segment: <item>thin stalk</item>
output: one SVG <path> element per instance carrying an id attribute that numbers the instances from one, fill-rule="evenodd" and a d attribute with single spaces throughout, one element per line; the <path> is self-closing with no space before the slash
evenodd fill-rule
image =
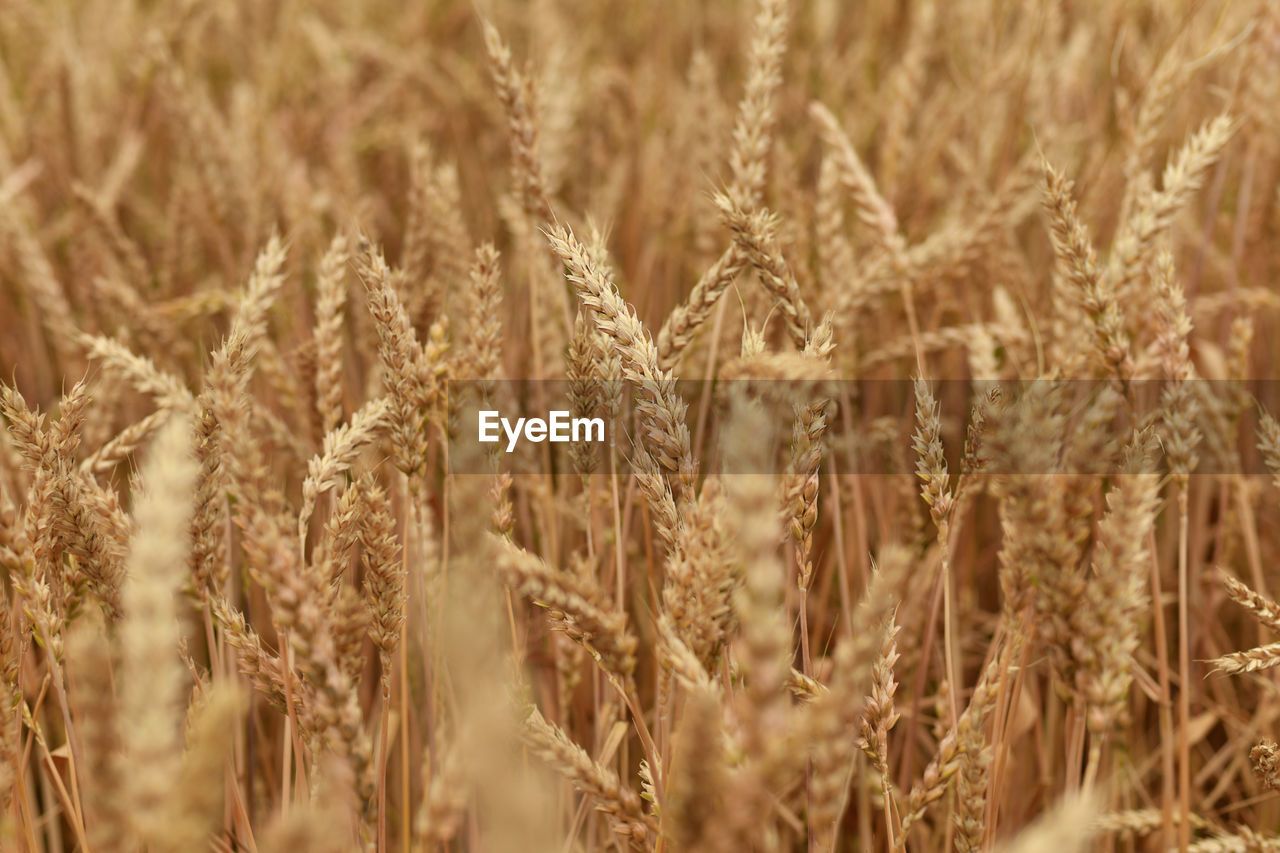
<path id="1" fill-rule="evenodd" d="M 47 775 L 64 810 L 66 818 L 78 843 L 79 849 L 88 853 L 89 849 L 83 823 L 83 816 L 74 805 L 45 743 L 40 743 L 44 762 L 47 768 Z"/>
<path id="2" fill-rule="evenodd" d="M 1180 688 L 1178 705 L 1179 797 L 1180 819 L 1178 827 L 1179 850 L 1185 853 L 1190 845 L 1190 793 L 1191 780 L 1190 767 L 1189 714 L 1190 696 L 1189 623 L 1188 604 L 1189 600 L 1188 565 L 1188 492 L 1186 482 L 1181 482 L 1178 489 L 1178 565 L 1179 665 Z"/>
<path id="3" fill-rule="evenodd" d="M 852 607 L 843 520 L 841 508 L 838 473 L 836 466 L 836 454 L 831 454 L 829 459 L 830 469 L 829 481 L 832 525 L 834 539 L 841 613 L 846 626 L 849 630 L 853 630 L 852 619 Z"/>
<path id="4" fill-rule="evenodd" d="M 1091 738 L 1088 761 L 1085 772 L 1083 786 L 1083 790 L 1087 793 L 1095 787 L 1100 765 L 1103 759 L 1105 740 L 1102 736 Z"/>
<path id="5" fill-rule="evenodd" d="M 714 375 L 718 357 L 719 345 L 727 302 L 722 296 L 717 306 L 715 318 L 712 325 L 711 334 L 710 348 L 703 378 L 703 388 L 709 388 Z M 694 435 L 694 447 L 701 448 L 712 398 L 711 394 L 704 393 L 701 400 Z"/>
<path id="6" fill-rule="evenodd" d="M 401 845 L 403 853 L 409 853 L 412 834 L 410 802 L 411 794 L 408 725 L 409 702 L 408 691 L 409 686 L 407 660 L 408 652 L 406 639 L 401 639 L 398 650 L 400 724 L 401 794 Z M 403 610 L 407 610 L 407 599 L 402 605 Z"/>
<path id="7" fill-rule="evenodd" d="M 920 659 L 917 669 L 909 715 L 913 724 L 919 720 L 920 703 L 923 699 L 934 642 L 935 627 L 942 601 L 942 575 L 940 570 L 934 581 L 929 612 L 926 623 Z M 899 769 L 899 778 L 904 779 L 910 778 L 912 771 L 912 763 L 916 738 L 907 738 Z"/>
<path id="8" fill-rule="evenodd" d="M 1007 695 L 1003 694 L 1006 679 L 1002 678 L 1000 687 L 1003 709 L 999 724 L 992 729 L 997 740 L 992 743 L 995 759 L 990 781 L 984 844 L 989 844 L 994 838 L 998 822 L 1000 801 L 999 792 L 1003 790 L 1002 782 L 1009 753 L 1009 744 L 1016 716 L 1013 710 L 1018 707 L 1026 672 L 1028 659 L 1032 643 L 1023 643 L 1021 657 L 1016 663 L 1017 670 L 1012 686 Z M 1026 637 L 1027 621 L 1025 614 L 1020 619 L 1019 633 Z"/>
<path id="9" fill-rule="evenodd" d="M 1161 584 L 1154 529 L 1149 534 L 1149 545 L 1153 610 L 1153 630 L 1157 653 L 1157 675 L 1160 692 L 1160 700 L 1158 704 L 1158 718 L 1160 731 L 1162 771 L 1161 824 L 1161 849 L 1168 849 L 1173 837 L 1173 821 L 1172 812 L 1175 795 L 1175 766 L 1173 717 L 1168 656 L 1167 634 L 1162 599 Z"/>
<path id="10" fill-rule="evenodd" d="M 377 805 L 378 811 L 377 834 L 377 851 L 387 851 L 386 825 L 387 821 L 386 808 L 386 785 L 389 737 L 388 733 L 389 723 L 390 697 L 385 689 L 380 704 L 378 764 Z"/>
<path id="11" fill-rule="evenodd" d="M 943 591 L 944 662 L 946 667 L 947 678 L 950 683 L 949 695 L 952 721 L 959 721 L 958 694 L 961 683 L 955 657 L 955 637 L 953 598 L 952 586 L 953 582 L 950 555 L 950 523 L 944 520 L 943 528 L 939 530 L 938 540 L 942 550 L 940 574 Z"/>
<path id="12" fill-rule="evenodd" d="M 630 690 L 610 675 L 609 679 L 631 712 L 636 728 L 650 765 L 650 770 L 653 776 L 655 801 L 660 812 L 663 807 L 665 799 L 664 792 L 665 771 L 658 760 L 658 753 L 642 713 Z"/>
<path id="13" fill-rule="evenodd" d="M 1068 738 L 1066 759 L 1067 789 L 1071 794 L 1079 791 L 1083 772 L 1084 753 L 1086 746 L 1086 717 L 1083 710 L 1073 705 L 1068 712 L 1066 729 Z"/>
<path id="14" fill-rule="evenodd" d="M 18 821 L 24 832 L 29 850 L 39 850 L 39 843 L 34 834 L 34 821 L 30 814 L 30 806 L 29 793 L 27 789 L 27 776 L 25 772 L 25 763 L 19 764 L 15 759 L 14 766 L 15 790 L 12 798 L 14 810 L 18 812 Z"/>
<path id="15" fill-rule="evenodd" d="M 49 809 L 51 820 L 47 816 L 44 821 L 47 843 L 46 849 L 53 850 L 63 850 L 63 843 L 61 826 L 62 822 L 57 819 L 57 807 Z M 55 798 L 49 772 L 40 772 L 37 777 L 40 787 L 41 801 L 49 804 Z"/>
<path id="16" fill-rule="evenodd" d="M 282 631 L 280 641 L 283 660 L 282 667 L 284 675 L 283 682 L 286 706 L 286 734 L 282 739 L 281 774 L 281 815 L 288 815 L 292 798 L 291 790 L 293 757 L 292 752 L 296 721 L 291 685 L 292 666 L 290 657 L 287 632 Z"/>
<path id="17" fill-rule="evenodd" d="M 383 688 L 381 692 L 377 773 L 377 810 L 378 816 L 377 835 L 379 852 L 387 850 L 387 775 L 389 760 L 390 684 L 391 674 L 382 672 Z M 403 574 L 407 577 L 412 555 L 411 551 L 412 529 L 416 519 L 416 490 L 411 488 L 406 474 L 405 500 L 402 505 L 401 567 Z M 402 768 L 402 812 L 408 811 L 407 765 Z M 401 708 L 401 726 L 405 725 L 407 720 L 404 694 L 406 683 L 402 680 L 400 692 Z M 403 674 L 405 667 L 402 644 L 398 651 L 400 669 Z M 407 618 L 407 601 L 401 603 L 401 616 Z M 407 844 L 407 838 L 402 827 L 402 844 Z"/>
<path id="18" fill-rule="evenodd" d="M 69 765 L 68 772 L 71 787 L 70 792 L 72 801 L 78 814 L 82 814 L 83 807 L 80 799 L 77 781 L 79 762 L 79 754 L 78 739 L 71 719 L 67 694 L 63 680 L 63 675 L 61 670 L 55 666 L 52 670 L 54 690 L 57 696 L 69 748 L 68 755 Z"/>
<path id="19" fill-rule="evenodd" d="M 807 606 L 808 598 L 808 589 L 802 589 L 800 593 L 801 597 L 799 611 L 802 663 L 802 671 L 807 677 L 812 674 Z"/>
<path id="20" fill-rule="evenodd" d="M 611 432 L 609 453 L 612 507 L 615 536 L 615 546 L 616 602 L 619 609 L 625 609 L 625 550 L 621 533 L 622 529 L 621 518 L 622 513 L 618 479 L 615 431 Z"/>

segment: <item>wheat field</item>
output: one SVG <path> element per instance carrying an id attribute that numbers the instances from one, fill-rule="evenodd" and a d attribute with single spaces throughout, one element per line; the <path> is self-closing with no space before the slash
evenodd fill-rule
<path id="1" fill-rule="evenodd" d="M 1267 591 L 1280 585 L 1280 386 L 1272 387 L 1280 263 L 1280 10 L 1269 0 L 475 0 L 2 0 L 0 21 L 0 849 L 30 851 L 808 851 L 1280 851 L 1280 606 Z M 555 412 L 587 430 L 559 441 Z"/>

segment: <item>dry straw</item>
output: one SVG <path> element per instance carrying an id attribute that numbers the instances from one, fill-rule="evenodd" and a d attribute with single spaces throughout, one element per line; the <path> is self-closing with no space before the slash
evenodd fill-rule
<path id="1" fill-rule="evenodd" d="M 0 25 L 0 850 L 634 851 L 708 853 L 870 850 L 1272 850 L 1280 616 L 1275 572 L 1280 435 L 1267 378 L 1275 357 L 1280 14 L 1268 3 L 862 3 L 852 16 L 835 0 L 687 4 L 587 3 L 284 4 L 16 3 Z M 562 410 L 607 421 L 606 442 L 530 441 L 520 454 L 474 440 L 480 409 L 516 419 Z"/>

